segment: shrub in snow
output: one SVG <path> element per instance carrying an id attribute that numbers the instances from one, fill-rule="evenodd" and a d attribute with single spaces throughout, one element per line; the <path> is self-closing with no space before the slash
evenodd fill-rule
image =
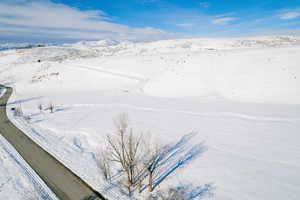
<path id="1" fill-rule="evenodd" d="M 54 113 L 55 109 L 55 107 L 53 103 L 51 102 L 48 107 L 48 108 L 44 110 L 50 110 L 50 113 Z"/>
<path id="2" fill-rule="evenodd" d="M 206 185 L 196 187 L 191 184 L 181 186 L 177 187 L 172 187 L 164 191 L 161 190 L 155 193 L 150 194 L 147 198 L 147 200 L 186 200 L 201 199 L 205 197 L 208 197 L 213 196 L 213 192 L 214 188 L 211 184 L 204 184 Z"/>
<path id="3" fill-rule="evenodd" d="M 22 107 L 18 107 L 14 109 L 14 116 L 17 117 L 22 117 L 23 116 L 23 112 L 21 108 Z"/>
<path id="4" fill-rule="evenodd" d="M 38 104 L 38 108 L 41 113 L 43 111 L 43 107 L 42 104 Z"/>
<path id="5" fill-rule="evenodd" d="M 24 115 L 23 117 L 25 121 L 29 123 L 31 119 L 31 116 L 28 115 Z"/>
<path id="6" fill-rule="evenodd" d="M 104 150 L 100 150 L 102 151 L 97 152 L 97 163 L 99 170 L 100 168 L 100 173 L 101 173 L 104 179 L 105 180 L 109 182 L 110 182 L 111 178 L 111 171 L 110 167 L 111 167 L 109 155 L 108 157 L 108 153 L 107 155 Z"/>

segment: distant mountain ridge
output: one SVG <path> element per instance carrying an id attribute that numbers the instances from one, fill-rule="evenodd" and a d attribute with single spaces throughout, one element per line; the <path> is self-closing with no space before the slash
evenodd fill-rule
<path id="1" fill-rule="evenodd" d="M 49 45 L 47 44 L 48 45 L 42 44 L 38 44 L 22 43 L 0 43 L 0 51 L 6 50 L 19 49 L 29 49 L 35 47 L 44 47 Z"/>

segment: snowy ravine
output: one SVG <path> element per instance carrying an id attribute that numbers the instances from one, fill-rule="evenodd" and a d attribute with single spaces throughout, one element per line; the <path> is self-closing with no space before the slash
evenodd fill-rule
<path id="1" fill-rule="evenodd" d="M 228 200 L 246 199 L 253 200 L 280 199 L 298 200 L 300 196 L 300 155 L 299 134 L 300 126 L 300 38 L 284 36 L 269 37 L 226 39 L 192 39 L 160 41 L 148 43 L 115 42 L 111 41 L 83 42 L 58 46 L 6 51 L 0 52 L 0 82 L 15 89 L 8 108 L 10 119 L 33 139 L 99 191 L 111 199 L 117 198 L 118 194 L 103 181 L 96 166 L 95 152 L 102 147 L 106 135 L 114 132 L 114 120 L 119 113 L 127 113 L 130 118 L 130 124 L 136 132 L 148 134 L 151 141 L 163 144 L 176 141 L 184 135 L 193 132 L 199 133 L 192 139 L 196 143 L 204 143 L 207 149 L 199 158 L 177 171 L 160 185 L 160 189 L 192 183 L 194 187 L 209 184 L 215 188 L 213 196 L 203 199 Z M 20 194 L 30 188 L 26 172 L 8 155 L 0 140 L 0 174 L 6 174 L 0 177 L 0 199 L 9 196 L 14 190 L 20 191 L 13 199 L 22 199 Z M 21 106 L 29 120 L 14 117 L 9 108 Z M 40 112 L 37 105 L 48 107 L 51 102 L 55 105 L 56 111 L 52 114 L 47 110 Z M 1 183 L 5 184 L 6 190 L 1 190 Z"/>

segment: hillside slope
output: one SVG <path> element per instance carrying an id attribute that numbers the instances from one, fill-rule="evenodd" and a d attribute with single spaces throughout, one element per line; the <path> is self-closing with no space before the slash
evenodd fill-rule
<path id="1" fill-rule="evenodd" d="M 196 143 L 203 143 L 207 149 L 198 159 L 175 172 L 176 176 L 171 177 L 159 187 L 163 189 L 171 185 L 178 186 L 192 182 L 195 186 L 209 184 L 215 187 L 214 196 L 210 199 L 223 200 L 250 199 L 260 200 L 271 199 L 299 199 L 300 194 L 297 187 L 300 183 L 299 131 L 300 127 L 300 41 L 298 37 L 272 37 L 227 39 L 195 39 L 160 41 L 148 43 L 117 42 L 113 41 L 84 42 L 23 50 L 4 51 L 0 53 L 0 81 L 15 88 L 15 95 L 10 101 L 10 107 L 17 107 L 21 105 L 25 115 L 31 118 L 27 121 L 21 118 L 17 118 L 10 112 L 10 119 L 43 147 L 56 156 L 92 185 L 112 198 L 116 196 L 115 190 L 108 190 L 97 169 L 95 157 L 98 148 L 102 146 L 106 135 L 114 131 L 114 118 L 121 113 L 128 113 L 134 130 L 147 133 L 153 142 L 162 143 L 174 142 L 183 136 L 194 131 L 199 133 L 192 140 Z M 57 110 L 52 114 L 47 110 L 40 112 L 38 108 L 39 103 L 46 109 L 52 102 Z M 0 162 L 0 173 L 4 172 L 9 166 Z"/>

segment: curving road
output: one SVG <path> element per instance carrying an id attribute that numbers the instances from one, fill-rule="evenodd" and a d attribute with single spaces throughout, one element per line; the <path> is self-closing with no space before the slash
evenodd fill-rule
<path id="1" fill-rule="evenodd" d="M 13 89 L 9 87 L 6 87 L 0 84 L 0 88 L 6 88 L 6 92 L 0 99 L 0 133 L 18 152 L 23 158 L 48 186 L 57 196 L 60 200 L 106 200 L 103 196 L 92 188 L 79 177 L 61 163 L 55 158 L 43 149 L 32 140 L 24 133 L 11 123 L 7 117 L 6 110 L 6 104 L 8 100 L 12 93 Z"/>

